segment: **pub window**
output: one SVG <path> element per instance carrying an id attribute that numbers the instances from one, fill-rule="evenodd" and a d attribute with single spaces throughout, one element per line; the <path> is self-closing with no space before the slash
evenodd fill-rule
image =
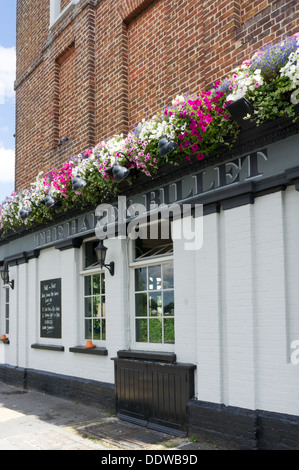
<path id="1" fill-rule="evenodd" d="M 134 295 L 135 317 L 135 339 L 137 343 L 149 343 L 174 344 L 175 340 L 175 316 L 174 293 L 174 276 L 172 254 L 173 256 L 173 244 L 170 235 L 170 226 L 169 229 L 169 237 L 165 237 L 161 238 L 161 231 L 159 226 L 158 238 L 150 238 L 148 226 L 148 236 L 144 239 L 136 238 L 135 245 L 135 259 L 133 264 L 134 270 Z"/>
<path id="2" fill-rule="evenodd" d="M 9 316 L 10 304 L 9 306 L 10 298 L 10 292 L 9 287 L 5 287 L 5 334 L 8 335 L 9 333 Z"/>
<path id="3" fill-rule="evenodd" d="M 83 289 L 84 295 L 84 336 L 86 340 L 106 340 L 106 307 L 105 284 L 105 274 L 99 267 L 95 252 L 95 247 L 99 244 L 99 240 L 86 242 L 84 246 L 84 285 Z"/>
<path id="4" fill-rule="evenodd" d="M 85 339 L 98 340 L 106 340 L 106 314 L 105 291 L 105 273 L 98 273 L 90 275 L 84 277 L 84 313 L 85 335 Z"/>

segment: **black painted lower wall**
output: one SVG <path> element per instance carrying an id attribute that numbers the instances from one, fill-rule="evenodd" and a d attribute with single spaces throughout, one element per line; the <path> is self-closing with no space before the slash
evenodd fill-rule
<path id="1" fill-rule="evenodd" d="M 190 400 L 187 407 L 187 429 L 188 436 L 202 442 L 212 443 L 225 449 L 260 450 L 299 450 L 299 417 L 290 415 L 259 410 L 250 410 L 194 400 Z M 115 385 L 29 369 L 25 369 L 4 364 L 0 364 L 0 381 L 23 388 L 25 390 L 36 390 L 51 395 L 78 401 L 90 405 L 98 407 L 109 412 L 116 412 Z"/>
<path id="2" fill-rule="evenodd" d="M 266 411 L 256 410 L 250 410 L 229 406 L 192 400 L 188 404 L 188 435 L 193 436 L 196 440 L 211 443 L 227 449 L 258 450 L 299 450 L 299 416 L 290 415 Z"/>
<path id="3" fill-rule="evenodd" d="M 26 390 L 35 390 L 46 394 L 60 397 L 81 402 L 81 403 L 101 408 L 109 412 L 115 412 L 115 389 L 113 384 L 104 383 L 90 380 L 56 374 L 42 371 L 38 371 L 30 369 L 25 369 L 4 364 L 0 364 L 0 380 L 6 383 L 20 387 Z"/>

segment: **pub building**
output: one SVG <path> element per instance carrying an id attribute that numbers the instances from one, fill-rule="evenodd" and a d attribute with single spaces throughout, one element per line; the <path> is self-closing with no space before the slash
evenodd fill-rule
<path id="1" fill-rule="evenodd" d="M 77 209 L 64 213 L 58 211 L 53 220 L 8 232 L 0 241 L 0 254 L 2 283 L 0 291 L 0 379 L 5 382 L 98 406 L 114 413 L 123 420 L 236 449 L 298 449 L 299 411 L 299 319 L 299 251 L 298 244 L 299 222 L 299 127 L 291 118 L 278 118 L 260 126 L 242 129 L 235 145 L 220 156 L 162 166 L 152 178 L 140 173 L 130 185 L 121 181 L 119 195 L 84 211 Z M 110 2 L 52 2 L 44 12 L 43 25 L 50 22 L 42 41 L 44 56 L 27 70 L 18 62 L 16 89 L 17 94 L 17 175 L 24 157 L 26 136 L 18 135 L 21 125 L 19 104 L 27 91 L 29 111 L 32 91 L 22 89 L 35 73 L 35 67 L 44 67 L 55 45 L 54 55 L 61 59 L 57 46 L 65 29 L 83 26 L 85 15 L 96 14 Z M 124 13 L 127 27 L 154 13 L 156 8 L 168 2 L 138 2 L 133 14 Z M 18 0 L 18 50 L 22 58 L 27 17 L 23 14 L 25 2 Z M 29 18 L 37 13 L 31 1 L 27 3 Z M 70 153 L 73 142 L 66 142 L 66 153 Z M 57 161 L 62 151 L 62 147 L 55 150 Z M 123 10 L 129 7 L 129 2 L 123 2 Z"/>

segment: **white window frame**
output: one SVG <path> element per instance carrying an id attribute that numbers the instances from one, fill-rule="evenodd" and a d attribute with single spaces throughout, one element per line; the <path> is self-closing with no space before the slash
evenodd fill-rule
<path id="1" fill-rule="evenodd" d="M 71 0 L 67 6 L 61 12 L 61 0 L 50 0 L 50 28 L 54 27 L 71 8 L 79 3 L 80 0 Z"/>
<path id="2" fill-rule="evenodd" d="M 139 342 L 136 341 L 136 323 L 135 300 L 135 268 L 166 264 L 172 262 L 174 267 L 174 258 L 173 253 L 171 255 L 155 256 L 145 258 L 139 261 L 132 261 L 129 265 L 131 273 L 130 274 L 130 285 L 133 287 L 130 289 L 131 293 L 130 297 L 131 313 L 130 317 L 131 319 L 131 345 L 132 349 L 141 349 L 150 351 L 154 351 L 161 350 L 167 352 L 174 352 L 176 343 L 176 332 L 175 325 L 176 311 L 174 317 L 174 328 L 175 334 L 174 343 L 161 343 Z M 131 254 L 130 258 L 133 259 L 134 247 L 134 241 L 132 241 L 131 246 Z"/>
<path id="3" fill-rule="evenodd" d="M 2 303 L 4 315 L 3 316 L 2 322 L 3 326 L 3 330 L 4 334 L 9 335 L 10 330 L 10 287 L 7 283 L 6 285 L 3 285 L 3 288 L 4 298 Z M 6 305 L 8 305 L 9 307 L 9 314 L 7 319 L 6 312 Z M 8 291 L 9 297 L 8 303 L 6 300 L 6 297 Z M 7 326 L 7 321 L 8 323 L 8 329 Z M 4 321 L 4 325 L 3 323 Z"/>
<path id="4" fill-rule="evenodd" d="M 82 309 L 80 315 L 81 332 L 80 335 L 82 342 L 86 342 L 85 333 L 85 277 L 98 274 L 102 274 L 106 275 L 105 270 L 96 265 L 92 265 L 89 267 L 85 268 L 85 247 L 86 243 L 90 242 L 94 242 L 98 239 L 93 237 L 94 238 L 89 238 L 84 241 L 81 260 L 81 269 L 79 273 L 80 275 L 80 294 Z M 94 344 L 101 346 L 105 346 L 107 339 L 107 302 L 106 304 L 106 314 L 105 318 L 106 322 L 106 339 L 104 340 L 93 339 Z M 105 303 L 107 299 L 105 291 Z"/>

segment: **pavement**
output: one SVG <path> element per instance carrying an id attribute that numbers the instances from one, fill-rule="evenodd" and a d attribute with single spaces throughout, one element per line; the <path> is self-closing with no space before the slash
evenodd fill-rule
<path id="1" fill-rule="evenodd" d="M 192 442 L 186 437 L 180 437 L 167 433 L 161 432 L 120 420 L 103 410 L 70 400 L 52 396 L 35 391 L 30 391 L 0 382 L 0 450 L 75 450 L 120 451 L 157 451 L 196 452 L 200 450 L 221 450 L 214 446 L 204 443 Z"/>

